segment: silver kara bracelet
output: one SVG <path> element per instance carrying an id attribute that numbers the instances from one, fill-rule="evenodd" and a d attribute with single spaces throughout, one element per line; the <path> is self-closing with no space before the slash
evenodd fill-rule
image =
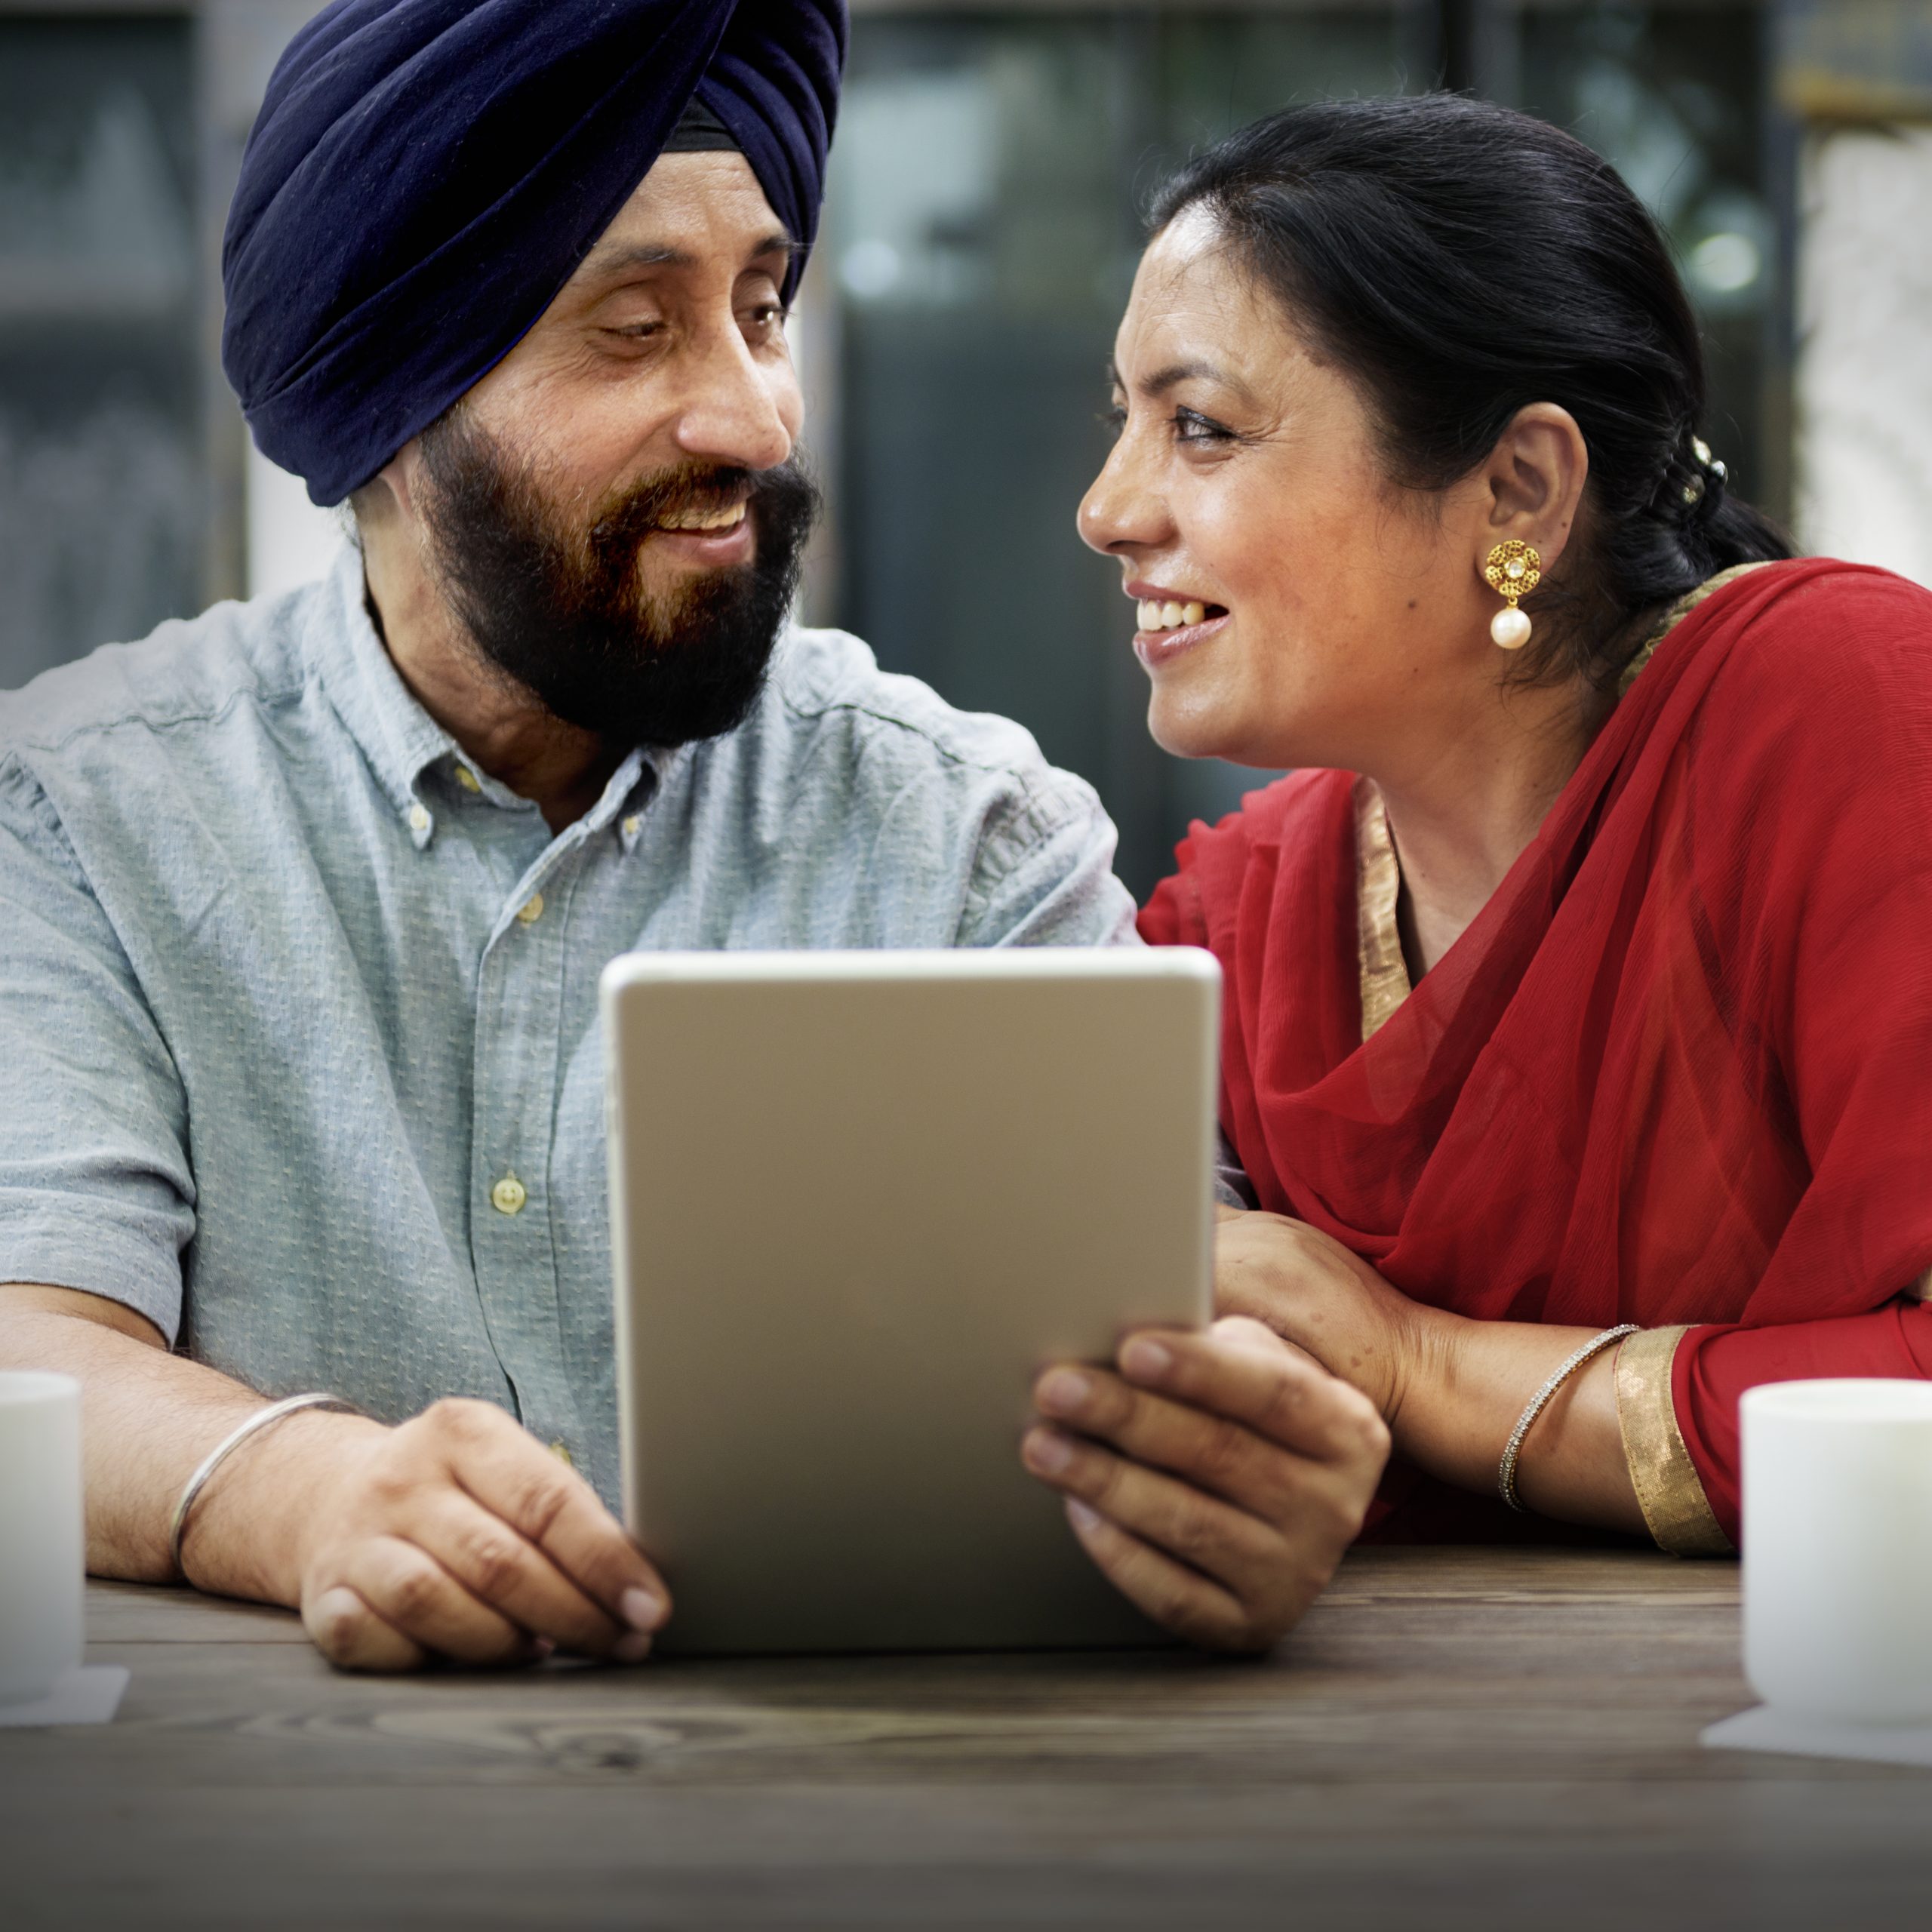
<path id="1" fill-rule="evenodd" d="M 1528 1513 L 1516 1491 L 1515 1474 L 1521 1446 L 1534 1422 L 1570 1376 L 1607 1347 L 1638 1331 L 1638 1324 L 1623 1324 L 1601 1332 L 1575 1351 L 1561 1363 L 1534 1395 L 1518 1420 L 1503 1451 L 1498 1472 L 1498 1489 L 1503 1500 L 1515 1512 Z"/>
<path id="2" fill-rule="evenodd" d="M 170 1528 L 170 1558 L 174 1572 L 185 1577 L 181 1555 L 190 1509 L 211 1478 L 223 1462 L 248 1439 L 289 1415 L 305 1409 L 325 1408 L 355 1413 L 352 1405 L 327 1392 L 309 1392 L 292 1396 L 274 1403 L 250 1416 L 215 1447 L 189 1478 L 173 1512 Z"/>

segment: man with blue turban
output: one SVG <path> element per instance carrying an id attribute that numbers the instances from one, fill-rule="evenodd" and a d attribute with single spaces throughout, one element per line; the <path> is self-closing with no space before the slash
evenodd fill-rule
<path id="1" fill-rule="evenodd" d="M 1114 835 L 1092 793 L 1004 721 L 958 715 L 844 635 L 787 624 L 814 496 L 794 456 L 802 411 L 783 319 L 815 229 L 846 38 L 843 0 L 336 0 L 286 50 L 247 148 L 226 239 L 224 360 L 259 446 L 325 504 L 350 503 L 358 537 L 328 580 L 180 623 L 48 675 L 0 708 L 0 1055 L 11 1076 L 0 1141 L 0 1363 L 72 1373 L 85 1389 L 91 1567 L 295 1605 L 330 1657 L 361 1668 L 531 1658 L 557 1646 L 634 1662 L 669 1611 L 665 1586 L 614 1518 L 617 1454 L 596 981 L 626 949 L 1110 943 L 1131 935 L 1132 904 L 1110 872 Z M 264 1407 L 260 1392 L 337 1398 Z"/>

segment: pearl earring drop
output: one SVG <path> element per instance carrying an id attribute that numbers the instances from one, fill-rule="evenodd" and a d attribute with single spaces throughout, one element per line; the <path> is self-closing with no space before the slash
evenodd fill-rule
<path id="1" fill-rule="evenodd" d="M 1491 587 L 1506 599 L 1506 607 L 1494 615 L 1491 625 L 1491 638 L 1500 648 L 1512 651 L 1527 643 L 1533 627 L 1528 615 L 1517 608 L 1519 599 L 1534 589 L 1540 579 L 1540 555 L 1535 548 L 1519 540 L 1511 539 L 1497 544 L 1490 552 L 1482 568 L 1482 576 Z"/>

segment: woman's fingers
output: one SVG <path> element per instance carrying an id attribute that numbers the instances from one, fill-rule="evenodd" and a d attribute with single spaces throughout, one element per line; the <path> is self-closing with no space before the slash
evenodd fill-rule
<path id="1" fill-rule="evenodd" d="M 1352 1465 L 1364 1456 L 1386 1457 L 1389 1433 L 1374 1406 L 1360 1391 L 1331 1376 L 1312 1358 L 1258 1321 L 1235 1315 L 1222 1318 L 1204 1331 L 1143 1331 L 1127 1338 L 1118 1352 L 1120 1373 L 1130 1383 L 1235 1420 L 1273 1444 L 1320 1461 Z"/>
<path id="2" fill-rule="evenodd" d="M 1090 1557 L 1118 1589 L 1155 1623 L 1189 1641 L 1217 1649 L 1247 1650 L 1264 1647 L 1268 1635 L 1256 1630 L 1242 1601 L 1219 1583 L 1177 1561 L 1077 1500 L 1069 1497 L 1066 1506 L 1069 1523 Z"/>
<path id="3" fill-rule="evenodd" d="M 649 1636 L 620 1624 L 553 1564 L 543 1551 L 461 1491 L 448 1489 L 434 1495 L 414 1539 L 473 1595 L 526 1632 L 584 1654 L 635 1661 L 648 1648 Z"/>
<path id="4" fill-rule="evenodd" d="M 1388 1452 L 1388 1432 L 1371 1402 L 1258 1322 L 1230 1318 L 1201 1334 L 1147 1331 L 1128 1338 L 1119 1352 L 1120 1372 L 1077 1365 L 1051 1368 L 1036 1383 L 1035 1398 L 1048 1420 L 1024 1438 L 1022 1456 L 1032 1472 L 1065 1493 L 1080 1539 L 1116 1585 L 1159 1622 L 1195 1641 L 1229 1648 L 1261 1648 L 1291 1628 L 1327 1580 L 1360 1523 Z"/>
<path id="5" fill-rule="evenodd" d="M 1281 1539 L 1274 1526 L 1174 1477 L 1137 1463 L 1098 1444 L 1049 1426 L 1030 1430 L 1022 1446 L 1024 1461 L 1034 1474 L 1094 1509 L 1117 1526 L 1238 1592 L 1279 1561 Z"/>
<path id="6" fill-rule="evenodd" d="M 539 1654 L 528 1632 L 472 1595 L 422 1548 L 398 1537 L 380 1537 L 360 1542 L 348 1552 L 338 1583 L 350 1589 L 384 1623 L 423 1650 L 472 1664 L 508 1665 L 531 1661 Z"/>
<path id="7" fill-rule="evenodd" d="M 305 1628 L 318 1650 L 333 1664 L 340 1669 L 376 1672 L 402 1672 L 420 1669 L 428 1660 L 426 1651 L 379 1617 L 356 1591 L 343 1585 L 325 1589 L 303 1603 L 302 1614 Z"/>
<path id="8" fill-rule="evenodd" d="M 1051 1420 L 1111 1445 L 1138 1462 L 1173 1473 L 1246 1510 L 1273 1521 L 1291 1500 L 1286 1486 L 1299 1483 L 1300 1469 L 1243 1423 L 1134 1386 L 1105 1370 L 1068 1365 L 1048 1371 L 1036 1385 L 1034 1398 L 1041 1412 Z"/>

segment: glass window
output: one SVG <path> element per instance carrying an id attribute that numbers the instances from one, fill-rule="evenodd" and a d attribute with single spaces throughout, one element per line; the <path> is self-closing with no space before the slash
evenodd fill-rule
<path id="1" fill-rule="evenodd" d="M 837 438 L 840 619 L 872 642 L 885 666 L 924 677 L 955 704 L 1014 715 L 1034 731 L 1048 756 L 1096 782 L 1121 829 L 1122 876 L 1143 893 L 1164 871 L 1189 817 L 1229 810 L 1257 774 L 1170 759 L 1146 737 L 1145 679 L 1128 647 L 1132 626 L 1117 567 L 1086 552 L 1074 532 L 1075 509 L 1104 457 L 1105 366 L 1139 251 L 1140 200 L 1188 149 L 1295 97 L 1398 88 L 1407 52 L 1407 9 L 1355 8 L 1278 14 L 1071 11 L 1010 15 L 859 16 L 834 160 L 823 259 L 838 286 L 841 412 Z"/>
<path id="2" fill-rule="evenodd" d="M 1787 490 L 1787 451 L 1766 448 L 1761 426 L 1785 414 L 1764 407 L 1777 267 L 1775 223 L 1764 186 L 1764 12 L 1757 5 L 1547 6 L 1521 16 L 1519 106 L 1571 131 L 1613 163 L 1657 217 L 1671 239 L 1704 331 L 1712 396 L 1709 437 L 1743 496 L 1781 515 Z M 1534 264 L 1524 263 L 1525 282 L 1534 282 Z"/>
<path id="3" fill-rule="evenodd" d="M 0 17 L 0 687 L 15 686 L 45 668 L 111 639 L 139 637 L 166 617 L 192 612 L 200 602 L 205 497 L 200 440 L 191 30 L 186 19 L 44 20 Z"/>

